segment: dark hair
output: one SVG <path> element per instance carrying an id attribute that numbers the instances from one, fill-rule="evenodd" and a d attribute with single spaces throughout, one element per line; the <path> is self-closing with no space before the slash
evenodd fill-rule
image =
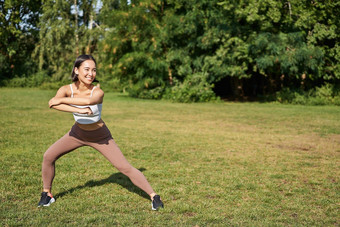
<path id="1" fill-rule="evenodd" d="M 74 64 L 71 76 L 72 80 L 72 82 L 74 82 L 78 81 L 78 74 L 77 74 L 74 72 L 75 68 L 79 68 L 84 61 L 88 60 L 92 60 L 96 65 L 96 61 L 93 56 L 89 55 L 81 55 L 77 57 Z M 95 79 L 93 82 L 99 82 L 99 81 Z"/>

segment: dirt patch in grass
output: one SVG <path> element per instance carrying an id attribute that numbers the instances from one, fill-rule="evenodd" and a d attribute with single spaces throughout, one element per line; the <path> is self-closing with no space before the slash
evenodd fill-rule
<path id="1" fill-rule="evenodd" d="M 280 141 L 276 142 L 271 141 L 266 143 L 274 148 L 290 151 L 313 152 L 321 152 L 325 153 L 336 152 L 340 151 L 340 135 L 336 135 L 332 134 L 325 137 L 322 137 L 316 134 L 306 134 L 308 135 L 303 135 L 287 136 Z"/>

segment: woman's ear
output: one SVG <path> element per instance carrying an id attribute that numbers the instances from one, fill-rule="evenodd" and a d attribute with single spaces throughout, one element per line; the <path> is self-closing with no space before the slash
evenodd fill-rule
<path id="1" fill-rule="evenodd" d="M 74 69 L 74 73 L 76 74 L 80 74 L 78 72 L 78 68 L 76 66 Z"/>

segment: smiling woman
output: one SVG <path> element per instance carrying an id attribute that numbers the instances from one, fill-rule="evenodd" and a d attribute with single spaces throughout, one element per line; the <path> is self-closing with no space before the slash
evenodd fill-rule
<path id="1" fill-rule="evenodd" d="M 144 175 L 130 164 L 125 158 L 118 146 L 113 139 L 111 134 L 101 117 L 102 105 L 104 93 L 101 89 L 93 84 L 96 79 L 96 61 L 91 55 L 81 55 L 76 60 L 72 72 L 72 84 L 66 85 L 60 88 L 54 98 L 49 101 L 49 107 L 61 111 L 73 113 L 76 122 L 69 132 L 56 142 L 45 152 L 42 165 L 43 190 L 38 206 L 48 206 L 55 201 L 51 193 L 52 183 L 55 173 L 55 161 L 62 156 L 82 146 L 90 146 L 96 149 L 110 161 L 117 169 L 130 178 L 133 183 L 147 193 L 151 197 L 152 203 L 152 210 L 156 210 L 164 206 L 159 196 L 154 191 Z"/>
<path id="2" fill-rule="evenodd" d="M 72 80 L 73 82 L 77 82 L 79 79 L 79 72 L 81 77 L 80 79 L 84 79 L 84 77 L 90 82 L 99 82 L 95 79 L 96 75 L 96 62 L 94 58 L 90 55 L 81 55 L 76 59 L 72 72 Z"/>

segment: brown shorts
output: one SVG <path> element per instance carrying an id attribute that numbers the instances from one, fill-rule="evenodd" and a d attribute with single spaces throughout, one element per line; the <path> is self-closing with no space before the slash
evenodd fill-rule
<path id="1" fill-rule="evenodd" d="M 69 135 L 74 137 L 85 142 L 91 142 L 98 143 L 104 140 L 108 140 L 112 139 L 112 136 L 109 130 L 105 124 L 104 125 L 103 127 L 93 130 L 89 131 L 81 129 L 77 124 L 74 124 L 70 131 Z"/>

